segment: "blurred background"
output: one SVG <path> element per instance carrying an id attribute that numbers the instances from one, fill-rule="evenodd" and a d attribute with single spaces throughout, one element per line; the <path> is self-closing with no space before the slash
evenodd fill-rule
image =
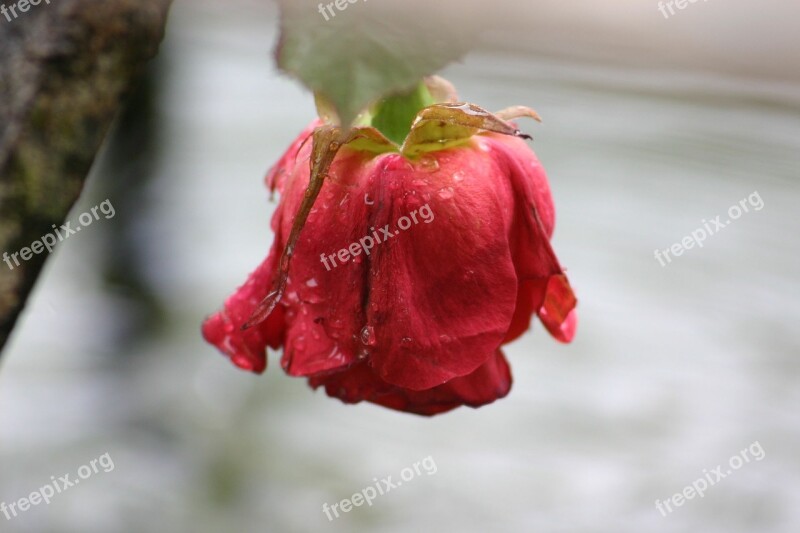
<path id="1" fill-rule="evenodd" d="M 502 3 L 492 10 L 481 46 L 444 72 L 466 99 L 489 109 L 530 104 L 544 117 L 544 125 L 525 123 L 551 179 L 558 215 L 554 245 L 579 298 L 579 331 L 573 345 L 557 345 L 538 324 L 507 350 L 516 382 L 509 397 L 478 410 L 463 408 L 431 420 L 369 405 L 346 406 L 282 374 L 276 352 L 264 377 L 239 372 L 200 338 L 199 323 L 222 303 L 266 255 L 272 238 L 268 225 L 273 208 L 261 178 L 315 113 L 311 95 L 275 70 L 271 56 L 277 30 L 276 10 L 270 2 L 176 1 L 161 54 L 120 119 L 71 218 L 109 198 L 117 213 L 62 244 L 48 266 L 3 358 L 0 376 L 0 502 L 10 503 L 107 452 L 116 466 L 9 521 L 0 514 L 0 532 L 263 532 L 545 531 L 550 532 L 796 532 L 800 526 L 800 343 L 798 339 L 800 248 L 796 206 L 800 203 L 800 4 L 790 1 L 715 0 L 693 3 L 666 19 L 654 1 Z M 653 256 L 757 190 L 765 204 L 663 268 Z M 438 469 L 330 522 L 322 509 L 430 455 Z M 751 462 L 665 517 L 654 507 L 756 441 L 764 448 L 764 460 Z"/>

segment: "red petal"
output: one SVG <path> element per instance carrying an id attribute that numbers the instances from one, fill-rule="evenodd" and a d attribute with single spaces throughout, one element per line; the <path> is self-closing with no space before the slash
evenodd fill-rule
<path id="1" fill-rule="evenodd" d="M 371 363 L 376 373 L 385 381 L 411 390 L 425 390 L 473 372 L 493 355 L 505 336 L 515 308 L 517 280 L 508 239 L 513 218 L 513 199 L 508 180 L 494 161 L 479 150 L 470 147 L 437 152 L 413 167 L 402 157 L 394 154 L 385 156 L 376 177 L 376 203 L 372 218 L 376 231 L 388 224 L 392 237 L 376 245 L 371 256 L 367 326 L 374 328 L 375 344 L 371 351 Z M 426 224 L 417 213 L 417 222 L 404 231 L 398 229 L 399 219 L 420 211 L 427 204 L 434 218 Z"/>
<path id="2" fill-rule="evenodd" d="M 275 266 L 274 251 L 249 278 L 247 282 L 226 300 L 223 310 L 205 320 L 202 329 L 204 338 L 229 357 L 234 364 L 243 369 L 261 374 L 266 368 L 266 345 L 276 348 L 282 344 L 284 336 L 284 319 L 282 310 L 274 313 L 266 321 L 255 327 L 243 332 L 241 328 L 250 316 L 256 306 L 266 295 L 270 286 L 270 282 Z"/>
<path id="3" fill-rule="evenodd" d="M 353 364 L 363 349 L 359 336 L 366 320 L 364 310 L 368 261 L 363 254 L 342 262 L 335 254 L 369 233 L 369 206 L 365 201 L 368 197 L 368 174 L 373 171 L 370 156 L 344 149 L 338 155 L 298 241 L 290 267 L 290 274 L 284 299 L 278 307 L 284 307 L 287 314 L 288 334 L 282 363 L 288 374 L 295 376 L 310 376 Z M 294 173 L 290 176 L 282 198 L 282 216 L 276 219 L 277 230 L 287 236 L 303 198 L 309 177 L 309 146 L 301 151 Z"/>
<path id="4" fill-rule="evenodd" d="M 512 322 L 504 342 L 511 342 L 529 328 L 532 315 L 539 314 L 551 335 L 562 342 L 569 342 L 574 336 L 577 318 L 573 311 L 577 303 L 563 270 L 549 242 L 553 230 L 554 212 L 552 200 L 545 173 L 535 155 L 521 139 L 490 135 L 484 140 L 504 167 L 511 181 L 518 209 L 519 218 L 514 225 L 514 261 L 519 279 L 517 305 Z"/>
<path id="5" fill-rule="evenodd" d="M 539 312 L 540 319 L 553 337 L 562 342 L 568 343 L 573 339 L 577 325 L 577 317 L 575 312 L 576 300 L 566 276 L 552 276 L 548 281 L 544 303 Z"/>
<path id="6" fill-rule="evenodd" d="M 360 363 L 345 371 L 326 376 L 311 378 L 308 383 L 314 388 L 325 386 L 326 392 L 329 396 L 336 397 L 347 403 L 356 403 L 366 401 L 394 409 L 429 416 L 448 411 L 460 406 L 465 405 L 476 408 L 494 401 L 507 395 L 511 388 L 512 380 L 509 367 L 502 353 L 498 350 L 491 358 L 469 375 L 460 377 L 428 390 L 418 391 L 406 390 L 392 385 L 380 379 L 366 363 Z"/>

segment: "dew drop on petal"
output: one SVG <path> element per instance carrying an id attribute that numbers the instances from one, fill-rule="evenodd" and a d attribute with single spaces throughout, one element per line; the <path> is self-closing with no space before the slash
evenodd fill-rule
<path id="1" fill-rule="evenodd" d="M 374 346 L 377 342 L 375 335 L 374 327 L 370 326 L 365 326 L 361 331 L 360 335 L 361 341 L 364 345 L 369 346 Z"/>
<path id="2" fill-rule="evenodd" d="M 438 160 L 432 156 L 422 156 L 419 161 L 419 168 L 425 171 L 430 172 L 434 172 L 440 169 Z"/>
<path id="3" fill-rule="evenodd" d="M 231 360 L 237 367 L 243 370 L 248 371 L 254 371 L 254 365 L 252 361 L 248 358 L 244 356 L 240 355 L 234 355 Z"/>
<path id="4" fill-rule="evenodd" d="M 295 339 L 294 344 L 294 348 L 299 351 L 304 351 L 306 346 L 305 336 L 300 336 Z"/>
<path id="5" fill-rule="evenodd" d="M 447 187 L 442 189 L 438 192 L 438 195 L 441 199 L 446 200 L 452 199 L 454 196 L 454 189 L 451 187 Z"/>
<path id="6" fill-rule="evenodd" d="M 401 339 L 400 343 L 401 347 L 405 348 L 409 348 L 413 346 L 413 339 L 409 337 L 405 337 Z"/>
<path id="7" fill-rule="evenodd" d="M 331 351 L 328 356 L 328 359 L 333 359 L 340 363 L 345 363 L 345 355 L 339 349 L 338 345 L 334 345 L 333 349 Z"/>

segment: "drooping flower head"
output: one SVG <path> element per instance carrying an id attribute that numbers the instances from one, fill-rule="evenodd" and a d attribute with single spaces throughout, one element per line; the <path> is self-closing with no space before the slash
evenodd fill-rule
<path id="1" fill-rule="evenodd" d="M 321 117 L 301 134 L 267 176 L 267 185 L 282 195 L 271 224 L 275 237 L 271 252 L 241 288 L 203 326 L 204 336 L 241 368 L 259 373 L 266 368 L 266 346 L 283 349 L 282 366 L 289 375 L 308 378 L 310 385 L 348 403 L 367 401 L 403 411 L 432 415 L 463 405 L 478 407 L 508 394 L 512 376 L 500 347 L 525 333 L 536 315 L 554 338 L 568 343 L 576 332 L 575 297 L 550 244 L 554 223 L 554 208 L 545 171 L 511 119 L 538 116 L 528 108 L 516 107 L 492 114 L 472 104 L 457 102 L 450 85 L 438 78 L 429 80 L 422 93 L 433 98 L 415 116 L 410 128 L 391 130 L 380 108 L 362 117 L 362 125 L 349 131 L 330 124 L 323 102 Z"/>

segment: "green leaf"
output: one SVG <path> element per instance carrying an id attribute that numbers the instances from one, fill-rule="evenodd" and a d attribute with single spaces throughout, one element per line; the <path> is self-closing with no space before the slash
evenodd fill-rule
<path id="1" fill-rule="evenodd" d="M 280 40 L 276 52 L 278 65 L 332 105 L 343 125 L 351 125 L 359 114 L 369 106 L 388 96 L 413 90 L 424 76 L 432 74 L 465 54 L 477 39 L 476 16 L 462 5 L 445 1 L 415 0 L 340 0 L 331 3 L 312 0 L 278 0 L 282 7 Z"/>

